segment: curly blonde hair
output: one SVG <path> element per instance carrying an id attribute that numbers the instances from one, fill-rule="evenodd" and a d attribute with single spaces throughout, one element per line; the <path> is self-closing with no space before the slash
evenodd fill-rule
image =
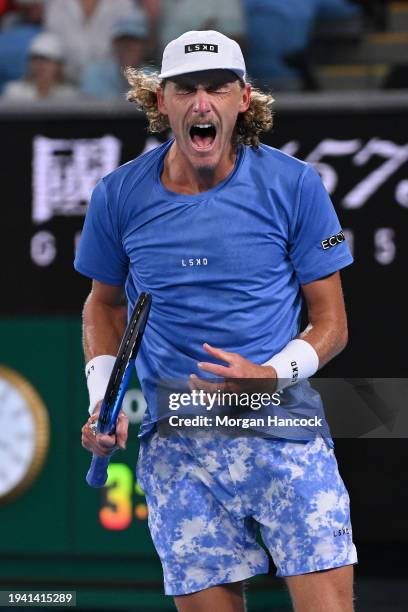
<path id="1" fill-rule="evenodd" d="M 164 83 L 159 77 L 157 72 L 147 73 L 140 69 L 129 68 L 125 69 L 125 75 L 131 88 L 127 95 L 128 100 L 135 103 L 139 109 L 145 113 L 148 119 L 150 132 L 162 132 L 170 127 L 168 117 L 160 113 L 158 109 L 156 92 L 158 87 L 163 87 Z M 275 100 L 272 96 L 253 87 L 248 110 L 238 115 L 233 137 L 233 145 L 243 144 L 258 148 L 260 141 L 260 134 L 271 129 L 273 122 L 273 113 L 270 107 Z M 239 81 L 243 87 L 243 81 Z M 249 84 L 247 80 L 245 84 Z"/>

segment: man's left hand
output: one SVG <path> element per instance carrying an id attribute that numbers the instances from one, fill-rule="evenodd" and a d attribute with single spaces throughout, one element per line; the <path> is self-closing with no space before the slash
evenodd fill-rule
<path id="1" fill-rule="evenodd" d="M 226 380 L 235 379 L 252 379 L 255 381 L 261 379 L 268 379 L 273 381 L 273 386 L 276 386 L 276 372 L 274 368 L 270 366 L 264 366 L 255 364 L 236 353 L 229 352 L 212 346 L 206 343 L 203 346 L 207 353 L 217 359 L 226 362 L 229 366 L 220 365 L 208 362 L 200 362 L 197 364 L 200 369 L 216 376 L 225 378 Z M 238 381 L 238 386 L 241 386 Z"/>
<path id="2" fill-rule="evenodd" d="M 204 343 L 203 347 L 209 354 L 219 360 L 227 362 L 229 366 L 224 366 L 206 362 L 199 362 L 198 367 L 205 371 L 221 377 L 230 378 L 276 378 L 276 372 L 272 366 L 264 366 L 255 364 L 236 353 L 229 352 L 219 348 L 213 347 L 207 343 Z"/>

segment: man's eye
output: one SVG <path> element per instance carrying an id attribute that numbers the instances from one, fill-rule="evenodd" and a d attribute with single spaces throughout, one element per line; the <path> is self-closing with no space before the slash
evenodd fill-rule
<path id="1" fill-rule="evenodd" d="M 177 93 L 183 95 L 190 94 L 194 91 L 193 89 L 185 88 L 179 88 L 178 90 L 177 88 Z"/>

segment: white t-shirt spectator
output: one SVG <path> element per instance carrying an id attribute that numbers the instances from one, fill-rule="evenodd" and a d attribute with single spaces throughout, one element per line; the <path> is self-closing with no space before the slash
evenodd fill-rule
<path id="1" fill-rule="evenodd" d="M 76 88 L 67 84 L 57 84 L 53 87 L 50 90 L 46 97 L 41 97 L 35 84 L 29 81 L 21 79 L 16 81 L 9 82 L 5 87 L 2 94 L 2 99 L 19 102 L 46 101 L 61 101 L 78 99 L 79 94 Z"/>
<path id="2" fill-rule="evenodd" d="M 111 57 L 111 33 L 113 25 L 120 17 L 125 17 L 134 12 L 134 0 L 99 0 L 93 13 L 89 18 L 85 18 L 80 0 L 53 0 L 46 3 L 45 12 L 45 29 L 57 35 L 63 45 L 65 52 L 65 76 L 78 83 L 84 66 L 90 62 L 101 60 Z"/>

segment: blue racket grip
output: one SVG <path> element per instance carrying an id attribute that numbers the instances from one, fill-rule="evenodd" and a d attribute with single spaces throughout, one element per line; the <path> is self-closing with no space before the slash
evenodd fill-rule
<path id="1" fill-rule="evenodd" d="M 99 488 L 104 486 L 106 482 L 108 474 L 108 466 L 110 461 L 110 457 L 101 457 L 97 455 L 93 454 L 91 464 L 86 477 L 86 480 L 89 486 L 96 488 Z"/>

